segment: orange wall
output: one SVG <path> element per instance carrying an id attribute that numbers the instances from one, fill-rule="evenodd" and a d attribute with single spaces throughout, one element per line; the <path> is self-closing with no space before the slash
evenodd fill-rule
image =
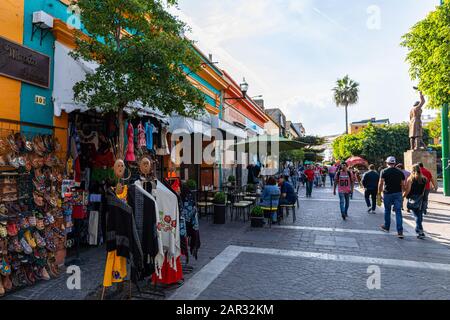
<path id="1" fill-rule="evenodd" d="M 0 0 L 0 36 L 12 41 L 22 44 L 23 40 L 24 8 L 24 0 Z M 0 118 L 20 121 L 20 104 L 21 82 L 0 75 L 0 91 L 1 95 L 0 100 Z"/>

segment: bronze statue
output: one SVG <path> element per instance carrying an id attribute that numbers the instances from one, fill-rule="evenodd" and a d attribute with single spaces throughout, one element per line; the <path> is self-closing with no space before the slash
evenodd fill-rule
<path id="1" fill-rule="evenodd" d="M 413 108 L 410 113 L 409 135 L 411 146 L 411 150 L 418 150 L 426 148 L 423 138 L 422 114 L 422 108 L 425 103 L 425 99 L 422 93 L 419 90 L 421 102 L 416 102 Z"/>

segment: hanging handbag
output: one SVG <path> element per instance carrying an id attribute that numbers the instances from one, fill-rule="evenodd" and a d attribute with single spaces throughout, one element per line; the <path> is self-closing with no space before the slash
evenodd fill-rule
<path id="1" fill-rule="evenodd" d="M 407 207 L 408 209 L 413 211 L 417 211 L 421 208 L 423 199 L 423 195 L 414 195 L 409 198 L 408 197 Z"/>

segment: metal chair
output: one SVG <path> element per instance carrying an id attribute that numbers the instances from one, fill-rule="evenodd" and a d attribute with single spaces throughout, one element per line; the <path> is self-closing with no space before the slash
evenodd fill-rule
<path id="1" fill-rule="evenodd" d="M 199 213 L 199 217 L 203 216 L 202 215 L 202 211 L 204 210 L 204 213 L 207 218 L 208 219 L 212 210 L 211 210 L 213 207 L 213 202 L 207 200 L 207 193 L 205 192 L 199 192 L 199 200 L 197 203 L 197 205 Z"/>
<path id="2" fill-rule="evenodd" d="M 261 207 L 264 212 L 264 215 L 265 217 L 267 212 L 268 216 L 268 224 L 271 229 L 272 221 L 272 215 L 273 213 L 278 211 L 278 206 L 274 206 L 274 202 L 275 203 L 279 202 L 280 196 L 281 195 L 272 195 L 270 198 L 270 205 L 269 207 L 261 206 Z"/>

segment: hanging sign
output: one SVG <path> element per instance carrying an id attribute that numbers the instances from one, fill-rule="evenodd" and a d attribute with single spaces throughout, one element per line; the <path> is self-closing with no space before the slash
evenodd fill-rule
<path id="1" fill-rule="evenodd" d="M 0 75 L 1 75 L 28 83 L 34 85 L 45 88 L 49 88 L 50 80 L 50 57 L 11 41 L 0 36 Z"/>

